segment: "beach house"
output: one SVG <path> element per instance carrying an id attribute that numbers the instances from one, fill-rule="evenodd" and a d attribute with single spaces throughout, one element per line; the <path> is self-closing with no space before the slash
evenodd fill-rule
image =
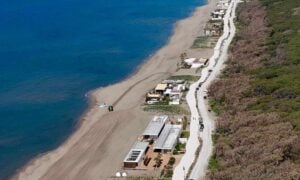
<path id="1" fill-rule="evenodd" d="M 208 60 L 207 58 L 198 58 L 200 59 L 194 58 L 187 58 L 189 59 L 185 59 L 184 62 L 191 68 L 198 68 L 203 66 L 207 64 Z M 211 31 L 213 28 L 209 28 L 206 30 L 211 30 L 208 33 L 205 31 L 206 35 L 210 35 L 209 36 L 213 35 L 213 32 Z"/>
<path id="2" fill-rule="evenodd" d="M 157 140 L 154 145 L 154 151 L 159 152 L 164 152 L 164 153 L 168 152 L 172 152 L 177 142 L 182 130 L 182 125 L 178 125 L 166 124 L 161 134 Z"/>
<path id="3" fill-rule="evenodd" d="M 132 148 L 131 148 L 129 152 L 126 156 L 123 162 L 124 169 L 125 168 L 136 168 L 142 160 L 143 160 L 148 149 L 148 142 L 136 142 Z"/>
<path id="4" fill-rule="evenodd" d="M 164 129 L 165 124 L 169 119 L 170 118 L 166 115 L 162 115 L 158 116 L 154 116 L 144 131 L 142 135 L 144 140 L 156 140 L 159 136 L 161 134 L 163 127 Z"/>
<path id="5" fill-rule="evenodd" d="M 160 83 L 156 85 L 158 86 L 155 87 L 155 93 L 159 94 L 163 94 L 163 93 L 167 88 L 168 84 L 164 83 Z"/>
<path id="6" fill-rule="evenodd" d="M 161 101 L 163 97 L 162 94 L 152 93 L 154 92 L 150 92 L 146 94 L 146 101 L 149 105 L 150 104 Z"/>

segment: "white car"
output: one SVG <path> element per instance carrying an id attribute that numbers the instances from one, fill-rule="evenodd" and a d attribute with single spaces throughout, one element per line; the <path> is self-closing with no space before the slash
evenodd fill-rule
<path id="1" fill-rule="evenodd" d="M 101 103 L 99 106 L 99 108 L 104 108 L 109 106 L 104 102 L 105 103 Z"/>
<path id="2" fill-rule="evenodd" d="M 151 100 L 146 102 L 148 103 L 146 104 L 152 105 L 150 104 L 154 104 L 160 101 Z"/>

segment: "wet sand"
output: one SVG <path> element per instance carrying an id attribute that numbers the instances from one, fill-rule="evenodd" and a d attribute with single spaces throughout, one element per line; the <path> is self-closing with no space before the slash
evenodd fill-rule
<path id="1" fill-rule="evenodd" d="M 141 105 L 144 101 L 144 97 L 147 91 L 151 89 L 160 81 L 167 78 L 176 72 L 178 62 L 181 53 L 187 52 L 190 57 L 210 57 L 213 53 L 212 49 L 191 50 L 190 48 L 195 38 L 203 33 L 203 29 L 210 16 L 210 12 L 215 8 L 215 0 L 210 0 L 208 4 L 200 7 L 189 17 L 176 23 L 173 34 L 166 45 L 159 50 L 156 54 L 146 61 L 137 71 L 134 75 L 119 83 L 103 88 L 97 89 L 90 93 L 91 102 L 90 107 L 82 117 L 81 123 L 77 130 L 72 134 L 68 140 L 56 149 L 31 161 L 12 178 L 15 179 L 34 180 L 38 179 L 57 180 L 107 179 L 120 169 L 123 160 L 131 146 L 133 145 L 138 135 L 143 131 L 153 114 L 143 111 Z M 102 102 L 114 105 L 115 111 L 110 113 L 105 109 L 101 109 L 97 106 Z"/>

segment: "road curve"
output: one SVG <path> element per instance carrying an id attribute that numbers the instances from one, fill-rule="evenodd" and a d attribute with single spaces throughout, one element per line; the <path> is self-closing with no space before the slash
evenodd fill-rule
<path id="1" fill-rule="evenodd" d="M 210 118 L 209 113 L 207 107 L 207 100 L 205 100 L 203 96 L 212 82 L 220 75 L 224 63 L 227 59 L 227 54 L 229 46 L 231 42 L 234 37 L 236 30 L 234 23 L 235 11 L 237 6 L 238 0 L 232 0 L 224 19 L 224 32 L 223 36 L 219 40 L 220 44 L 217 44 L 214 55 L 212 58 L 215 63 L 208 68 L 214 70 L 210 73 L 205 74 L 208 78 L 202 85 L 197 92 L 198 109 L 203 121 L 205 127 L 202 133 L 200 133 L 200 138 L 201 136 L 203 142 L 201 150 L 195 165 L 190 175 L 189 179 L 204 179 L 210 156 L 212 155 L 213 148 L 212 135 L 214 128 L 214 121 Z"/>
<path id="2" fill-rule="evenodd" d="M 202 140 L 202 147 L 199 153 L 199 155 L 188 179 L 204 179 L 209 160 L 213 150 L 212 134 L 215 128 L 213 118 L 212 120 L 207 108 L 207 101 L 203 98 L 203 94 L 205 94 L 209 86 L 217 77 L 221 73 L 222 67 L 227 58 L 227 52 L 230 44 L 235 34 L 236 29 L 234 24 L 235 12 L 239 0 L 232 0 L 226 13 L 224 19 L 224 33 L 219 39 L 214 49 L 214 54 L 210 59 L 209 64 L 201 73 L 201 77 L 196 83 L 192 84 L 186 98 L 191 111 L 190 136 L 187 143 L 186 148 L 186 152 L 182 158 L 179 164 L 175 167 L 172 179 L 177 180 L 182 180 L 186 178 L 187 173 L 196 157 L 195 153 L 197 148 L 200 144 L 199 139 L 200 137 Z M 203 121 L 204 126 L 204 130 L 201 132 L 199 132 L 199 118 Z"/>

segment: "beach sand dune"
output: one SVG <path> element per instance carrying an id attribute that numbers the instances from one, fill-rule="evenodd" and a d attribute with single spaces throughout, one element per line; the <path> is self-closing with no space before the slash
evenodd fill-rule
<path id="1" fill-rule="evenodd" d="M 40 179 L 58 180 L 95 179 L 106 179 L 115 174 L 116 171 L 120 170 L 122 161 L 139 134 L 143 131 L 153 114 L 149 113 L 143 111 L 140 106 L 143 102 L 145 93 L 156 85 L 155 84 L 168 77 L 176 71 L 177 65 L 181 53 L 187 51 L 191 52 L 190 48 L 195 38 L 202 33 L 205 23 L 210 18 L 210 12 L 214 9 L 215 5 L 214 1 L 210 1 L 208 5 L 197 8 L 193 15 L 186 19 L 178 22 L 175 26 L 174 32 L 168 43 L 140 67 L 134 75 L 119 83 L 104 88 L 100 88 L 90 93 L 91 99 L 91 105 L 87 112 L 82 116 L 82 120 L 76 131 L 68 140 L 55 150 L 33 160 L 29 163 L 14 176 L 13 179 L 31 180 Z M 115 112 L 108 113 L 106 109 L 100 109 L 98 106 L 102 102 L 114 105 Z M 212 54 L 212 50 L 196 50 L 195 54 L 208 57 Z"/>

